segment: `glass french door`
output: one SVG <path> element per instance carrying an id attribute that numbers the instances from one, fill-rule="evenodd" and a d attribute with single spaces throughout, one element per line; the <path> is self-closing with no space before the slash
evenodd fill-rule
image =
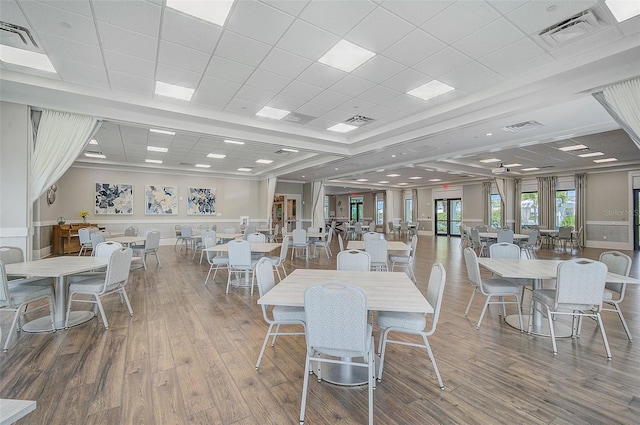
<path id="1" fill-rule="evenodd" d="M 437 199 L 435 202 L 436 231 L 436 235 L 451 236 L 460 236 L 460 225 L 462 218 L 462 199 Z"/>

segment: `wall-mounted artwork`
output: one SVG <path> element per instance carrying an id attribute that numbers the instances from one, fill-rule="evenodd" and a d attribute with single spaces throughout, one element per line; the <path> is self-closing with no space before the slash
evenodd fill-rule
<path id="1" fill-rule="evenodd" d="M 216 210 L 216 206 L 215 189 L 197 188 L 189 188 L 188 191 L 189 191 L 187 201 L 187 215 L 208 215 L 215 214 Z"/>
<path id="2" fill-rule="evenodd" d="M 116 184 L 96 183 L 95 200 L 95 214 L 133 214 L 133 185 L 129 184 Z"/>
<path id="3" fill-rule="evenodd" d="M 150 215 L 178 215 L 178 188 L 170 186 L 157 186 L 145 186 L 145 214 Z"/>

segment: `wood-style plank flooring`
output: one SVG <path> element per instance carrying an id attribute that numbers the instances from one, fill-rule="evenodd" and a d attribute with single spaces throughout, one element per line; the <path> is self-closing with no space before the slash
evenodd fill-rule
<path id="1" fill-rule="evenodd" d="M 216 282 L 202 286 L 209 266 L 192 259 L 192 254 L 163 245 L 159 251 L 163 267 L 157 270 L 151 256 L 149 270 L 134 270 L 127 289 L 135 315 L 131 317 L 115 295 L 104 300 L 110 327 L 107 331 L 99 318 L 69 330 L 46 334 L 21 334 L 13 339 L 8 353 L 0 356 L 0 398 L 36 399 L 38 408 L 18 424 L 232 424 L 237 425 L 298 424 L 304 357 L 304 336 L 279 337 L 275 347 L 268 346 L 259 372 L 254 367 L 267 326 L 254 296 L 246 289 L 234 289 L 225 296 L 226 271 L 217 274 Z M 430 339 L 446 388 L 440 390 L 426 353 L 416 348 L 393 345 L 388 349 L 384 378 L 375 389 L 375 423 L 388 425 L 425 424 L 637 424 L 640 420 L 640 288 L 630 287 L 622 307 L 636 341 L 630 344 L 615 313 L 602 314 L 614 359 L 606 360 L 601 336 L 594 322 L 586 319 L 580 339 L 558 339 L 558 354 L 553 356 L 549 338 L 522 334 L 499 318 L 497 305 L 491 308 L 478 331 L 475 326 L 483 301 L 477 297 L 467 319 L 463 314 L 471 292 L 457 238 L 420 236 L 415 270 L 420 289 L 424 291 L 432 262 L 443 262 L 448 276 L 439 328 Z M 344 388 L 311 380 L 305 423 L 312 425 L 363 424 L 367 422 L 367 387 Z M 322 252 L 319 259 L 287 261 L 286 268 L 335 268 L 336 240 L 330 261 Z M 571 258 L 571 254 L 541 249 L 538 258 Z M 632 251 L 634 262 L 631 276 L 640 277 L 640 258 Z M 602 250 L 586 249 L 577 255 L 597 259 Z M 9 313 L 0 315 L 5 337 L 9 326 Z"/>

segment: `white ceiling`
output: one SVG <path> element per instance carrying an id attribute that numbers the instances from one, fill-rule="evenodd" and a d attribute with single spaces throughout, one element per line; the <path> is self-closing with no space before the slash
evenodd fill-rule
<path id="1" fill-rule="evenodd" d="M 164 0 L 123 0 L 25 1 L 1 0 L 1 20 L 28 28 L 39 47 L 24 44 L 18 35 L 0 30 L 0 43 L 47 53 L 58 74 L 49 74 L 0 62 L 1 100 L 98 116 L 106 121 L 96 135 L 99 146 L 87 145 L 87 151 L 102 151 L 108 159 L 77 158 L 77 163 L 99 163 L 108 166 L 261 179 L 271 176 L 294 181 L 328 180 L 336 187 L 409 187 L 453 183 L 489 177 L 496 164 L 483 164 L 478 161 L 493 156 L 507 163 L 522 163 L 509 174 L 523 176 L 607 167 L 633 167 L 640 164 L 640 152 L 591 95 L 595 90 L 640 74 L 640 17 L 617 23 L 602 1 L 479 1 L 360 0 L 352 1 L 236 0 L 223 28 L 166 7 Z M 538 34 L 545 29 L 590 8 L 598 19 L 598 27 L 570 42 L 551 47 Z M 317 62 L 341 38 L 377 53 L 375 57 L 348 74 Z M 556 148 L 577 142 L 616 158 L 619 162 L 599 165 Z M 173 100 L 153 94 L 156 80 L 196 89 L 191 102 Z M 427 102 L 408 95 L 407 91 L 435 79 L 456 89 Z M 375 120 L 347 134 L 333 133 L 326 128 L 359 115 Z M 282 122 L 254 116 L 265 105 L 293 111 Z M 500 128 L 533 120 L 542 126 L 513 133 Z M 175 137 L 150 133 L 149 127 L 176 131 Z M 169 148 L 167 153 L 147 152 L 148 145 Z M 223 139 L 244 140 L 245 145 L 228 145 Z M 227 154 L 225 159 L 205 158 L 208 153 Z M 163 159 L 163 165 L 145 164 L 145 159 Z M 521 172 L 521 168 L 540 166 L 540 172 Z M 283 148 L 296 148 L 299 153 L 276 153 Z M 212 164 L 210 169 L 194 169 L 196 164 Z M 257 159 L 273 160 L 272 164 L 256 164 Z M 240 167 L 252 167 L 250 172 L 236 171 Z M 396 172 L 400 177 L 385 177 Z"/>

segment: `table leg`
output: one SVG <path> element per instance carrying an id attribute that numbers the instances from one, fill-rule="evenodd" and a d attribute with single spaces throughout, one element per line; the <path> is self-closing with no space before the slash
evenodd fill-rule
<path id="1" fill-rule="evenodd" d="M 65 276 L 60 276 L 56 278 L 54 308 L 54 325 L 57 330 L 65 328 L 67 301 L 67 289 L 65 280 Z M 49 316 L 45 316 L 36 319 L 24 324 L 22 328 L 25 332 L 36 333 L 44 333 L 52 331 Z M 84 311 L 73 311 L 70 313 L 69 326 L 75 326 L 90 320 L 96 315 L 91 311 Z"/>

